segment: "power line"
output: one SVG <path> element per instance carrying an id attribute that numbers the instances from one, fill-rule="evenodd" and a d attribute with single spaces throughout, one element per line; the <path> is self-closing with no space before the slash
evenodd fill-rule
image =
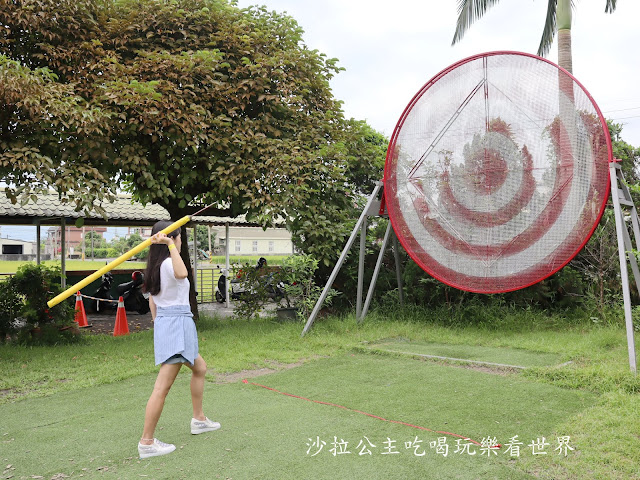
<path id="1" fill-rule="evenodd" d="M 636 115 L 634 116 L 623 117 L 611 118 L 611 120 L 622 120 L 627 119 L 640 118 L 640 115 Z"/>
<path id="2" fill-rule="evenodd" d="M 623 111 L 635 110 L 640 109 L 640 106 L 636 106 L 638 107 L 632 107 L 620 109 L 615 109 L 611 110 L 603 111 L 603 113 L 609 113 Z"/>

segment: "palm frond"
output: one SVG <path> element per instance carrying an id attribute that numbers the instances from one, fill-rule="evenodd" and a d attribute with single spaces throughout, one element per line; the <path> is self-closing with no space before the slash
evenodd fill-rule
<path id="1" fill-rule="evenodd" d="M 606 13 L 612 13 L 615 11 L 616 7 L 617 0 L 606 0 L 605 14 Z"/>
<path id="2" fill-rule="evenodd" d="M 499 2 L 499 0 L 458 0 L 458 16 L 455 34 L 453 38 L 452 45 L 460 41 L 470 26 L 478 19 L 482 17 L 488 8 Z"/>
<path id="3" fill-rule="evenodd" d="M 537 54 L 544 57 L 549 51 L 553 43 L 556 31 L 556 18 L 557 0 L 548 0 L 548 6 L 544 28 Z"/>

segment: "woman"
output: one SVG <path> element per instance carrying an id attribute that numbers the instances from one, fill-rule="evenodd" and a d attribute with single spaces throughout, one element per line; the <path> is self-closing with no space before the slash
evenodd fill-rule
<path id="1" fill-rule="evenodd" d="M 166 397 L 183 363 L 192 370 L 191 391 L 193 410 L 193 417 L 191 421 L 191 434 L 197 434 L 217 430 L 221 424 L 210 420 L 203 414 L 203 398 L 206 364 L 198 352 L 198 344 L 197 333 L 190 309 L 188 271 L 180 255 L 181 240 L 180 229 L 175 230 L 166 235 L 160 231 L 169 226 L 171 222 L 156 222 L 153 228 L 145 278 L 145 291 L 150 293 L 149 303 L 154 325 L 154 345 L 156 365 L 161 364 L 154 388 L 146 407 L 143 435 L 138 446 L 140 458 L 145 458 L 168 454 L 175 450 L 174 445 L 161 442 L 154 437 L 155 429 L 163 408 Z"/>

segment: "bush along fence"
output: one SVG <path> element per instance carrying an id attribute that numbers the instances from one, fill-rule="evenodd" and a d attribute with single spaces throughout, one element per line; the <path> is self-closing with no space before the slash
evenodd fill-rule
<path id="1" fill-rule="evenodd" d="M 0 283 L 0 342 L 15 341 L 24 344 L 49 344 L 68 343 L 76 340 L 78 331 L 74 321 L 74 308 L 73 301 L 61 303 L 51 308 L 47 307 L 47 300 L 61 292 L 60 279 L 61 271 L 59 267 L 51 267 L 29 263 L 20 267 L 15 274 L 5 281 Z"/>

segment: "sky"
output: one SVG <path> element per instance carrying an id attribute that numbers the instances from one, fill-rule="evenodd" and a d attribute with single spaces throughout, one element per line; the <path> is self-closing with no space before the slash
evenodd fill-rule
<path id="1" fill-rule="evenodd" d="M 408 103 L 424 84 L 441 71 L 460 60 L 479 53 L 502 50 L 536 53 L 544 25 L 547 2 L 543 0 L 503 0 L 472 25 L 461 42 L 451 47 L 457 15 L 457 0 L 314 0 L 237 0 L 238 6 L 264 5 L 269 9 L 292 16 L 304 30 L 303 40 L 309 47 L 339 60 L 339 66 L 345 69 L 332 79 L 331 84 L 335 97 L 343 101 L 345 116 L 367 121 L 373 128 L 390 137 L 398 120 Z M 622 138 L 631 145 L 640 146 L 640 30 L 637 25 L 640 14 L 640 0 L 620 0 L 614 14 L 604 14 L 606 0 L 577 0 L 573 16 L 572 37 L 573 73 L 594 99 L 605 117 L 623 125 Z M 0 236 L 35 241 L 35 227 L 4 227 L 0 228 Z M 557 43 L 554 42 L 547 59 L 557 63 Z M 115 233 L 123 235 L 127 229 L 110 229 L 106 236 L 109 240 Z"/>
<path id="2" fill-rule="evenodd" d="M 314 0 L 238 0 L 238 6 L 265 5 L 270 10 L 291 15 L 305 31 L 303 39 L 308 46 L 339 60 L 339 65 L 344 68 L 331 82 L 334 96 L 344 102 L 343 107 L 346 116 L 367 121 L 373 128 L 390 137 L 398 120 L 411 98 L 436 74 L 460 60 L 479 53 L 502 50 L 536 53 L 545 21 L 547 0 L 503 0 L 472 25 L 461 42 L 451 47 L 457 16 L 457 0 Z M 620 0 L 614 14 L 604 14 L 606 0 L 577 0 L 573 16 L 572 37 L 573 73 L 592 96 L 606 117 L 624 125 L 621 138 L 635 146 L 640 146 L 640 31 L 637 26 L 640 15 L 640 0 Z M 555 41 L 547 58 L 557 63 L 557 45 Z"/>

